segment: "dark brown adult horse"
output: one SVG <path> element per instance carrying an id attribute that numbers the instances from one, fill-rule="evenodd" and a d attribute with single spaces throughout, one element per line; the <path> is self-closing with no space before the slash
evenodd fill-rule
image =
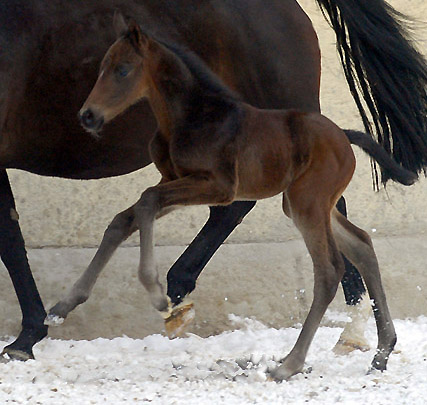
<path id="1" fill-rule="evenodd" d="M 177 46 L 160 42 L 144 32 L 133 19 L 127 26 L 120 14 L 114 18 L 119 38 L 108 50 L 101 64 L 98 79 L 80 112 L 81 123 L 88 131 L 97 133 L 108 122 L 143 98 L 147 98 L 159 126 L 149 145 L 150 155 L 161 175 L 160 183 L 144 191 L 135 204 L 116 216 L 95 255 L 98 259 L 83 275 L 75 292 L 77 298 L 89 295 L 97 276 L 119 244 L 138 228 L 140 235 L 140 249 L 139 278 L 149 294 L 153 305 L 167 320 L 174 311 L 159 280 L 154 257 L 153 229 L 156 218 L 167 214 L 173 207 L 191 205 L 229 205 L 238 200 L 258 200 L 281 194 L 283 211 L 294 223 L 301 233 L 313 261 L 314 273 L 314 296 L 312 305 L 295 346 L 274 373 L 276 380 L 287 379 L 302 370 L 309 346 L 328 306 L 334 297 L 345 268 L 340 251 L 344 252 L 362 273 L 373 304 L 378 333 L 378 348 L 372 364 L 374 369 L 385 370 L 388 358 L 396 342 L 396 336 L 383 289 L 376 256 L 368 234 L 355 226 L 336 210 L 335 206 L 354 174 L 355 159 L 350 142 L 364 148 L 394 180 L 410 186 L 417 179 L 416 174 L 402 168 L 367 134 L 355 131 L 343 131 L 320 113 L 289 109 L 259 109 L 243 102 L 233 93 L 193 54 Z"/>
<path id="2" fill-rule="evenodd" d="M 76 114 L 96 78 L 98 66 L 102 56 L 115 37 L 112 27 L 113 10 L 118 7 L 161 38 L 186 45 L 202 57 L 215 72 L 247 101 L 256 106 L 274 108 L 294 107 L 310 111 L 319 111 L 320 56 L 316 36 L 308 18 L 294 0 L 271 0 L 267 8 L 262 0 L 246 1 L 191 0 L 178 2 L 167 0 L 98 0 L 57 2 L 49 0 L 2 0 L 0 7 L 0 254 L 14 284 L 23 314 L 22 331 L 18 338 L 3 351 L 11 356 L 23 359 L 32 357 L 32 346 L 46 335 L 47 329 L 42 323 L 46 315 L 29 267 L 6 169 L 16 168 L 43 175 L 80 179 L 100 178 L 124 174 L 145 166 L 150 162 L 147 145 L 156 124 L 147 104 L 131 110 L 108 127 L 101 140 L 89 139 L 77 122 Z M 426 150 L 424 137 L 426 125 L 425 102 L 426 67 L 424 61 L 404 37 L 391 11 L 382 0 L 373 0 L 369 2 L 340 0 L 330 1 L 318 0 L 332 17 L 352 90 L 356 92 L 355 75 L 360 78 L 368 106 L 378 123 L 376 130 L 386 142 L 390 133 L 397 140 L 393 145 L 393 151 L 406 167 L 418 172 L 425 164 Z M 194 288 L 196 278 L 212 254 L 254 204 L 245 202 L 226 208 L 212 208 L 210 220 L 183 257 L 170 271 L 168 295 L 176 304 Z M 364 287 L 359 283 L 356 296 L 348 296 L 349 301 L 357 301 Z"/>

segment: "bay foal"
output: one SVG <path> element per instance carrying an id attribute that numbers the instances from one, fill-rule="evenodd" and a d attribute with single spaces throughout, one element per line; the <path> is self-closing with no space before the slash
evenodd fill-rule
<path id="1" fill-rule="evenodd" d="M 153 305 L 168 318 L 170 305 L 158 277 L 153 252 L 153 226 L 156 218 L 181 205 L 227 205 L 236 200 L 257 200 L 283 193 L 283 212 L 295 222 L 303 237 L 314 264 L 314 300 L 295 346 L 273 375 L 278 380 L 286 379 L 302 370 L 307 351 L 323 315 L 334 296 L 344 271 L 342 252 L 357 266 L 365 280 L 373 304 L 378 333 L 378 349 L 372 364 L 373 368 L 383 370 L 397 339 L 383 290 L 377 260 L 368 234 L 355 226 L 336 210 L 335 204 L 352 178 L 355 166 L 355 159 L 349 140 L 360 146 L 382 165 L 394 171 L 395 179 L 405 184 L 412 184 L 416 176 L 397 166 L 368 135 L 353 131 L 344 132 L 328 119 L 317 113 L 306 113 L 294 110 L 260 110 L 242 102 L 227 88 L 192 53 L 158 41 L 142 32 L 138 24 L 131 21 L 104 57 L 97 82 L 80 112 L 81 123 L 90 131 L 96 133 L 109 121 L 142 98 L 147 98 L 159 124 L 150 146 L 151 157 L 162 176 L 159 184 L 146 190 L 137 203 L 117 216 L 107 231 L 93 263 L 73 288 L 67 299 L 56 305 L 64 308 L 87 298 L 97 276 L 118 245 L 135 230 L 140 230 L 140 255 L 139 278 L 148 291 Z"/>

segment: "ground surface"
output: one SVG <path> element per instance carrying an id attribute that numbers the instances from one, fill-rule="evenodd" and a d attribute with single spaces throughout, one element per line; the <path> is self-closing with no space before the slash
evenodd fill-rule
<path id="1" fill-rule="evenodd" d="M 266 380 L 266 368 L 291 348 L 299 332 L 298 328 L 271 329 L 255 321 L 234 317 L 236 330 L 204 339 L 194 335 L 187 338 L 170 341 L 161 335 L 151 335 L 140 341 L 124 337 L 111 340 L 101 339 L 90 341 L 69 341 L 48 339 L 37 345 L 35 353 L 37 360 L 24 363 L 12 362 L 0 365 L 0 403 L 57 405 L 122 404 L 126 403 L 179 404 L 294 404 L 403 404 L 420 405 L 426 403 L 427 369 L 427 317 L 420 317 L 412 321 L 395 321 L 398 337 L 396 351 L 390 358 L 388 370 L 383 373 L 366 374 L 375 349 L 365 353 L 355 352 L 345 357 L 335 356 L 331 350 L 342 328 L 321 327 L 316 336 L 307 359 L 307 373 L 295 376 L 290 381 L 279 384 Z M 366 335 L 372 346 L 376 344 L 375 325 L 371 319 Z M 248 357 L 254 361 L 245 372 L 234 360 Z"/>

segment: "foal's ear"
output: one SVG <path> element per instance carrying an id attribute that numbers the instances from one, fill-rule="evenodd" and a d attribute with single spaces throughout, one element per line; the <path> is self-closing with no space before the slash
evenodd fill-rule
<path id="1" fill-rule="evenodd" d="M 113 20 L 113 25 L 116 36 L 118 38 L 126 33 L 128 29 L 128 27 L 122 14 L 119 10 L 116 9 L 114 13 Z"/>
<path id="2" fill-rule="evenodd" d="M 139 24 L 133 19 L 131 18 L 128 23 L 127 26 L 129 37 L 129 38 L 134 46 L 138 49 L 142 50 L 142 51 L 147 47 L 148 43 L 148 38 L 147 34 L 143 33 L 141 29 Z"/>

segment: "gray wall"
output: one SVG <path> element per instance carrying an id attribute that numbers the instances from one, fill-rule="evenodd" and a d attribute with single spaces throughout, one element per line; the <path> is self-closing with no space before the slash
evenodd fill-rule
<path id="1" fill-rule="evenodd" d="M 290 221 L 281 214 L 280 196 L 260 202 L 228 240 L 228 244 L 211 263 L 199 282 L 199 289 L 194 296 L 199 312 L 194 331 L 203 335 L 228 328 L 227 314 L 231 312 L 253 316 L 277 326 L 294 323 L 306 312 L 310 297 L 311 284 L 311 265 L 297 232 Z M 31 264 L 46 306 L 54 303 L 85 267 L 94 252 L 87 247 L 96 247 L 107 225 L 116 213 L 132 204 L 147 186 L 155 184 L 159 177 L 153 166 L 118 178 L 92 181 L 75 181 L 42 177 L 13 170 L 9 173 L 20 216 L 20 223 L 28 246 Z M 345 194 L 350 218 L 354 223 L 368 231 L 375 241 L 394 316 L 402 317 L 426 314 L 427 290 L 426 254 L 427 204 L 426 179 L 409 188 L 393 184 L 375 194 L 372 188 L 369 159 L 356 150 L 357 168 L 354 178 Z M 100 281 L 91 300 L 74 314 L 60 330 L 52 332 L 52 336 L 82 338 L 127 334 L 135 336 L 161 331 L 161 322 L 148 304 L 143 289 L 136 281 L 137 241 L 135 237 L 128 240 Z M 323 69 L 321 99 L 323 113 L 343 127 L 361 129 L 360 119 L 344 80 L 335 50 L 334 34 L 322 17 L 313 0 L 303 0 L 302 4 L 312 19 L 318 33 L 323 56 Z M 207 218 L 208 208 L 185 208 L 158 221 L 156 232 L 160 269 L 163 273 L 195 235 Z M 0 316 L 1 334 L 14 334 L 19 328 L 19 309 L 5 271 L 1 271 Z M 425 19 L 427 8 L 425 0 L 406 1 L 395 0 L 390 3 L 400 10 Z M 427 31 L 417 30 L 421 52 L 427 53 Z M 342 309 L 342 294 L 338 293 L 336 308 Z M 267 285 L 262 277 L 267 271 L 269 275 Z"/>

